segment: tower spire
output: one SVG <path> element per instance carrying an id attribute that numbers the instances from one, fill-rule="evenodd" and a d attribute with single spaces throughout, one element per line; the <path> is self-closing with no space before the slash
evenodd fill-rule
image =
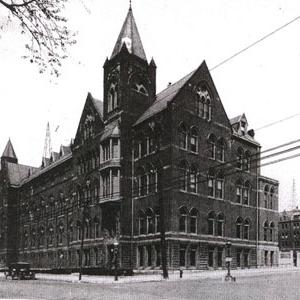
<path id="1" fill-rule="evenodd" d="M 43 166 L 46 166 L 48 161 L 49 161 L 51 155 L 52 149 L 51 139 L 50 126 L 48 121 L 46 129 L 46 134 L 45 138 L 44 147 L 42 162 Z"/>
<path id="2" fill-rule="evenodd" d="M 129 10 L 126 17 L 116 43 L 113 50 L 111 57 L 112 58 L 121 52 L 124 43 L 129 53 L 133 54 L 147 61 L 146 55 L 144 50 L 138 30 L 133 14 L 132 9 L 132 5 L 131 0 L 130 0 L 129 5 Z"/>

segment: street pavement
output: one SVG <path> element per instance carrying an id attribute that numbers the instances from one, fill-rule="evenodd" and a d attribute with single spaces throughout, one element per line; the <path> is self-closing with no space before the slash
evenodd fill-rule
<path id="1" fill-rule="evenodd" d="M 2 275 L 0 278 L 0 299 L 38 299 L 42 300 L 55 299 L 67 300 L 112 299 L 129 299 L 133 300 L 138 299 L 146 300 L 151 299 L 219 299 L 249 300 L 256 299 L 278 300 L 281 299 L 300 299 L 300 268 L 274 268 L 270 269 L 233 270 L 232 275 L 237 278 L 236 282 L 224 282 L 225 271 L 195 272 L 184 272 L 182 279 L 179 279 L 179 272 L 171 273 L 169 280 L 158 279 L 158 275 L 138 275 L 131 277 L 121 277 L 118 282 L 115 282 L 113 277 L 109 277 L 83 276 L 83 282 L 79 282 L 75 275 L 64 276 L 66 275 L 47 275 L 38 274 L 38 280 L 19 281 L 17 280 L 6 280 Z"/>

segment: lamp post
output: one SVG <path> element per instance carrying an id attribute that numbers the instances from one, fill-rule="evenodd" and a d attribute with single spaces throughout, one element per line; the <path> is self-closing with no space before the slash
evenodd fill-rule
<path id="1" fill-rule="evenodd" d="M 227 266 L 227 273 L 225 277 L 225 281 L 235 281 L 236 279 L 235 277 L 231 276 L 231 263 L 232 259 L 231 254 L 231 242 L 226 242 L 225 246 L 226 248 L 226 258 L 225 258 Z"/>
<path id="2" fill-rule="evenodd" d="M 114 280 L 117 281 L 118 281 L 118 268 L 117 270 L 118 266 L 118 248 L 119 244 L 117 240 L 115 240 L 113 244 L 114 246 L 114 271 L 115 275 Z"/>

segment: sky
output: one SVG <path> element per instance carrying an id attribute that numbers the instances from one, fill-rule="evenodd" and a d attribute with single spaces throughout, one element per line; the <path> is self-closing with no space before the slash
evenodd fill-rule
<path id="1" fill-rule="evenodd" d="M 11 22 L 0 31 L 0 151 L 1 153 L 10 137 L 20 163 L 40 167 L 43 150 L 47 122 L 50 122 L 53 151 L 58 151 L 60 144 L 69 144 L 71 139 L 75 136 L 80 117 L 88 92 L 98 99 L 103 100 L 103 67 L 106 57 L 110 56 L 128 11 L 129 1 L 125 0 L 100 1 L 96 0 L 71 0 L 65 10 L 69 28 L 77 32 L 77 44 L 68 49 L 68 58 L 62 63 L 61 76 L 56 79 L 39 73 L 36 66 L 21 58 L 25 52 L 24 48 L 25 36 L 20 34 L 18 23 Z M 164 89 L 168 83 L 176 81 L 199 66 L 205 59 L 210 69 L 221 62 L 254 42 L 300 15 L 300 0 L 219 0 L 211 1 L 189 0 L 132 0 L 133 11 L 148 61 L 153 57 L 157 66 L 157 91 Z M 250 128 L 257 129 L 300 112 L 300 91 L 299 87 L 300 71 L 300 19 L 265 40 L 210 72 L 229 118 L 245 112 Z M 294 205 L 300 205 L 300 157 L 262 168 L 262 174 L 276 179 L 280 181 L 279 202 L 279 210 L 288 209 L 292 206 L 292 185 L 295 178 L 297 196 Z M 260 142 L 263 150 L 300 138 L 300 115 L 290 119 L 257 131 L 255 137 Z M 5 21 L 6 11 L 0 6 L 0 25 Z"/>

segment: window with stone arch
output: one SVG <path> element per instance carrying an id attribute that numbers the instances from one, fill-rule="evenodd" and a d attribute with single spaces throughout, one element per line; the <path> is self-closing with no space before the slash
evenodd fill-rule
<path id="1" fill-rule="evenodd" d="M 192 208 L 190 214 L 190 233 L 197 234 L 198 221 L 197 220 L 198 216 L 198 212 L 196 208 Z"/>
<path id="2" fill-rule="evenodd" d="M 208 149 L 207 148 L 208 157 L 212 159 L 215 159 L 216 155 L 216 138 L 214 134 L 210 134 L 208 137 L 207 141 L 207 145 Z"/>
<path id="3" fill-rule="evenodd" d="M 62 244 L 63 240 L 64 226 L 64 225 L 61 221 L 58 226 L 58 243 L 61 244 Z"/>
<path id="4" fill-rule="evenodd" d="M 117 107 L 119 106 L 118 99 L 118 85 L 117 81 L 112 81 L 110 84 L 108 92 L 107 111 L 108 113 L 112 111 Z"/>
<path id="5" fill-rule="evenodd" d="M 250 201 L 250 193 L 251 185 L 249 181 L 246 181 L 243 188 L 243 205 L 249 205 Z"/>
<path id="6" fill-rule="evenodd" d="M 208 226 L 208 234 L 210 235 L 214 235 L 215 233 L 215 213 L 216 212 L 212 211 L 208 214 L 208 220 L 207 218 Z"/>
<path id="7" fill-rule="evenodd" d="M 196 127 L 195 126 L 191 128 L 190 133 L 190 150 L 195 153 L 199 152 L 198 151 L 198 131 Z"/>
<path id="8" fill-rule="evenodd" d="M 187 149 L 187 130 L 185 125 L 182 121 L 179 125 L 178 130 L 179 146 L 179 147 L 183 149 Z"/>
<path id="9" fill-rule="evenodd" d="M 217 217 L 217 236 L 224 236 L 225 219 L 223 213 L 219 213 Z"/>
<path id="10" fill-rule="evenodd" d="M 198 184 L 197 180 L 198 170 L 197 165 L 193 164 L 190 169 L 189 184 L 189 191 L 192 193 L 198 193 Z"/>
<path id="11" fill-rule="evenodd" d="M 179 176 L 181 184 L 180 185 L 180 189 L 184 191 L 187 191 L 188 179 L 188 172 L 189 168 L 188 163 L 184 160 L 180 162 L 179 167 Z"/>
<path id="12" fill-rule="evenodd" d="M 274 197 L 275 191 L 274 187 L 271 187 L 270 191 L 269 200 L 269 209 L 274 209 Z"/>
<path id="13" fill-rule="evenodd" d="M 179 231 L 185 233 L 187 232 L 187 223 L 188 211 L 186 207 L 185 206 L 181 206 L 183 207 L 180 207 L 179 212 Z"/>
<path id="14" fill-rule="evenodd" d="M 240 146 L 237 150 L 237 168 L 241 170 L 242 170 L 243 166 L 244 152 L 244 151 Z"/>
<path id="15" fill-rule="evenodd" d="M 269 196 L 269 187 L 267 184 L 264 189 L 264 207 L 267 208 L 268 208 Z"/>
<path id="16" fill-rule="evenodd" d="M 274 222 L 271 222 L 269 228 L 269 241 L 274 241 L 275 226 Z"/>
<path id="17" fill-rule="evenodd" d="M 242 238 L 242 233 L 243 227 L 242 229 L 243 225 L 243 221 L 241 217 L 238 217 L 236 221 L 236 237 L 240 239 Z"/>
<path id="18" fill-rule="evenodd" d="M 143 210 L 140 210 L 138 213 L 138 225 L 139 235 L 147 234 L 146 233 L 146 216 Z"/>
<path id="19" fill-rule="evenodd" d="M 266 220 L 263 226 L 264 236 L 264 241 L 268 241 L 268 237 L 269 225 L 267 221 Z"/>
<path id="20" fill-rule="evenodd" d="M 196 104 L 197 108 L 197 112 L 198 116 L 209 121 L 210 119 L 211 121 L 211 97 L 207 87 L 204 83 L 198 86 L 196 90 L 197 96 L 197 100 Z"/>
<path id="21" fill-rule="evenodd" d="M 245 171 L 250 172 L 251 168 L 251 152 L 247 150 L 245 153 L 244 157 L 244 161 L 243 168 Z"/>
<path id="22" fill-rule="evenodd" d="M 152 209 L 151 208 L 147 208 L 146 212 L 147 228 L 147 234 L 153 234 L 155 229 L 155 224 L 154 213 Z"/>
<path id="23" fill-rule="evenodd" d="M 156 192 L 157 188 L 157 172 L 153 165 L 150 162 L 148 165 L 147 163 L 146 171 L 147 171 L 148 193 L 150 193 L 151 194 Z"/>
<path id="24" fill-rule="evenodd" d="M 247 240 L 251 239 L 250 238 L 250 223 L 249 219 L 246 219 L 244 223 L 243 234 L 243 238 Z"/>

